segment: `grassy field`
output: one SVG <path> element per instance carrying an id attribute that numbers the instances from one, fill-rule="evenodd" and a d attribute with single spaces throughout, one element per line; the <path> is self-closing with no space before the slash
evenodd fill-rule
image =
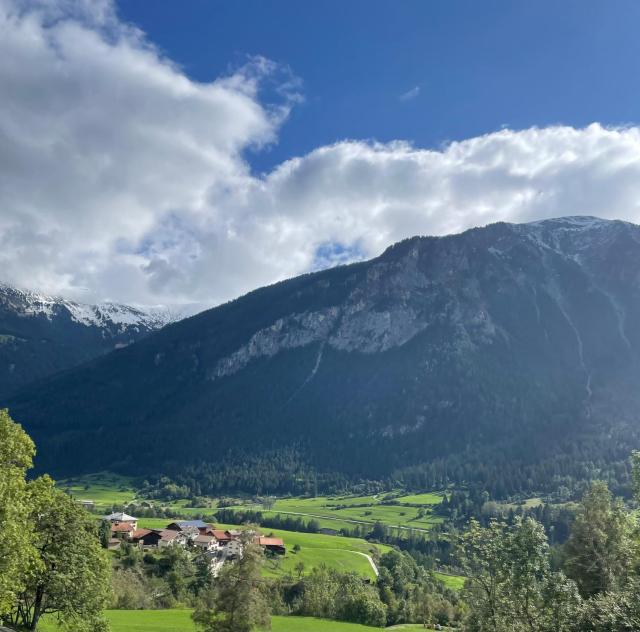
<path id="1" fill-rule="evenodd" d="M 353 571 L 365 577 L 375 580 L 375 574 L 368 559 L 364 555 L 371 555 L 374 550 L 383 553 L 389 551 L 390 547 L 383 545 L 373 545 L 362 539 L 316 534 L 311 534 L 265 529 L 265 533 L 272 533 L 277 537 L 281 537 L 285 542 L 287 549 L 286 555 L 273 561 L 267 561 L 265 568 L 265 574 L 269 576 L 276 576 L 289 573 L 295 576 L 295 567 L 299 562 L 303 562 L 305 566 L 304 574 L 308 573 L 314 568 L 323 563 L 329 567 L 344 571 Z M 300 547 L 300 552 L 294 553 L 292 549 L 297 543 Z"/>
<path id="2" fill-rule="evenodd" d="M 108 611 L 107 616 L 111 624 L 112 632 L 196 632 L 196 628 L 191 620 L 191 610 L 147 610 L 145 611 Z M 371 632 L 380 628 L 375 628 L 354 624 L 303 617 L 292 617 L 274 616 L 272 620 L 272 632 Z M 54 621 L 47 621 L 38 628 L 38 632 L 56 632 L 58 628 Z M 408 629 L 420 629 L 417 627 L 407 627 L 397 626 L 393 630 Z"/>
<path id="3" fill-rule="evenodd" d="M 237 510 L 248 509 L 262 511 L 264 515 L 277 514 L 296 515 L 318 520 L 322 527 L 338 529 L 351 526 L 355 523 L 371 524 L 379 522 L 391 527 L 401 527 L 420 530 L 427 530 L 434 524 L 441 522 L 442 518 L 434 514 L 434 509 L 442 500 L 442 495 L 428 494 L 410 495 L 396 498 L 394 504 L 382 504 L 385 496 L 293 498 L 278 499 L 269 511 L 265 511 L 261 505 L 251 504 L 232 507 Z M 403 506 L 402 502 L 411 506 Z"/>
<path id="4" fill-rule="evenodd" d="M 314 519 L 319 522 L 321 527 L 334 529 L 351 528 L 357 523 L 369 525 L 379 522 L 391 527 L 401 527 L 406 529 L 427 530 L 434 524 L 441 522 L 442 518 L 433 512 L 442 500 L 442 494 L 428 493 L 397 496 L 398 492 L 364 496 L 341 496 L 306 498 L 284 498 L 276 500 L 275 504 L 268 511 L 261 505 L 248 502 L 235 506 L 231 509 L 261 511 L 264 516 L 277 514 L 296 515 L 308 520 Z M 124 505 L 136 499 L 136 492 L 130 478 L 103 472 L 77 478 L 60 481 L 58 485 L 79 500 L 89 500 L 95 502 L 98 510 L 107 510 L 114 505 Z M 176 500 L 166 506 L 178 515 L 185 518 L 214 514 L 216 509 L 216 499 L 212 498 L 210 507 L 190 507 L 188 500 Z M 154 527 L 161 525 L 157 522 Z"/>
<path id="5" fill-rule="evenodd" d="M 136 492 L 132 485 L 131 479 L 117 475 L 103 472 L 76 478 L 62 480 L 57 483 L 58 487 L 69 493 L 78 500 L 84 500 L 93 501 L 97 507 L 106 510 L 115 505 L 123 505 L 133 501 L 136 497 Z"/>
<path id="6" fill-rule="evenodd" d="M 449 588 L 453 590 L 460 590 L 463 588 L 465 581 L 465 577 L 456 575 L 452 575 L 441 573 L 435 572 L 434 574 L 437 579 L 443 583 Z"/>
<path id="7" fill-rule="evenodd" d="M 437 505 L 441 503 L 443 499 L 443 495 L 440 493 L 425 493 L 421 494 L 416 494 L 397 497 L 396 502 L 422 506 Z"/>

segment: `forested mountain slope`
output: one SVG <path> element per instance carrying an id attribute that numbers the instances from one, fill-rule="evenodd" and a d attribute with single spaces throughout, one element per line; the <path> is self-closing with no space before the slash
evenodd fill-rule
<path id="1" fill-rule="evenodd" d="M 25 425 L 40 447 L 44 466 L 59 473 L 106 469 L 129 471 L 176 469 L 203 463 L 220 464 L 235 454 L 262 454 L 290 447 L 318 471 L 338 471 L 354 477 L 381 478 L 393 473 L 421 485 L 443 475 L 458 480 L 478 476 L 510 488 L 526 487 L 603 462 L 621 462 L 638 438 L 640 393 L 640 226 L 581 216 L 521 225 L 500 223 L 446 237 L 417 237 L 398 243 L 374 260 L 303 276 L 252 292 L 242 298 L 167 327 L 141 341 L 20 394 L 8 402 L 12 415 Z"/>

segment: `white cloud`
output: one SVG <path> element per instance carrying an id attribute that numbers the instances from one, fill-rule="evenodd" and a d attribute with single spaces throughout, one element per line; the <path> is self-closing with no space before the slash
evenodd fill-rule
<path id="1" fill-rule="evenodd" d="M 416 234 L 442 234 L 498 220 L 523 221 L 569 214 L 589 214 L 640 221 L 640 128 L 608 129 L 595 124 L 584 129 L 565 127 L 499 131 L 430 151 L 402 143 L 339 142 L 285 162 L 263 177 L 254 176 L 243 158 L 243 151 L 276 141 L 279 128 L 296 98 L 294 81 L 282 80 L 283 100 L 275 105 L 261 103 L 260 83 L 281 69 L 262 59 L 210 84 L 195 83 L 150 45 L 139 31 L 118 21 L 109 2 L 42 0 L 37 3 L 0 1 L 0 277 L 6 281 L 76 297 L 153 304 L 215 304 L 256 287 L 322 266 L 377 254 L 394 241 Z"/>
<path id="2" fill-rule="evenodd" d="M 398 98 L 402 101 L 407 101 L 412 100 L 419 96 L 420 92 L 420 86 L 415 86 L 407 91 L 401 94 Z"/>

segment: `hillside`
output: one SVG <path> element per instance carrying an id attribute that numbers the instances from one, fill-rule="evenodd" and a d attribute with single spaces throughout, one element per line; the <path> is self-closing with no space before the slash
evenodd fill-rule
<path id="1" fill-rule="evenodd" d="M 218 464 L 255 455 L 278 455 L 288 447 L 315 470 L 340 472 L 352 477 L 382 478 L 393 474 L 416 486 L 441 485 L 443 481 L 482 478 L 504 493 L 548 483 L 568 474 L 580 476 L 604 461 L 620 462 L 637 440 L 640 366 L 640 227 L 623 222 L 571 217 L 523 225 L 497 224 L 446 237 L 417 237 L 398 243 L 374 260 L 306 275 L 253 292 L 237 300 L 169 326 L 139 342 L 26 391 L 8 402 L 12 414 L 27 427 L 41 449 L 41 465 L 63 475 L 109 468 L 123 472 L 176 471 L 204 463 Z"/>
<path id="2" fill-rule="evenodd" d="M 166 324 L 167 316 L 161 313 L 148 312 L 125 305 L 109 303 L 94 305 L 88 305 L 23 290 L 0 283 L 0 397 L 5 397 L 31 382 L 73 367 L 136 341 Z"/>

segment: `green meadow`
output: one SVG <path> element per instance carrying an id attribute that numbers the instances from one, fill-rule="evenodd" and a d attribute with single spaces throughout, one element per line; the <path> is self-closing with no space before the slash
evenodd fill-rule
<path id="1" fill-rule="evenodd" d="M 464 585 L 466 578 L 463 576 L 446 574 L 446 573 L 435 572 L 434 576 L 446 586 L 451 589 L 457 591 L 462 589 Z"/>
<path id="2" fill-rule="evenodd" d="M 432 525 L 442 522 L 442 517 L 435 514 L 434 510 L 442 500 L 442 495 L 431 493 L 403 496 L 385 502 L 385 495 L 353 497 L 349 496 L 305 498 L 289 498 L 277 499 L 272 507 L 267 511 L 258 504 L 247 504 L 231 507 L 237 510 L 250 509 L 263 512 L 265 516 L 276 514 L 295 515 L 317 520 L 322 527 L 338 529 L 351 526 L 355 523 L 373 524 L 378 521 L 390 527 L 401 527 L 406 529 L 429 530 Z"/>
<path id="3" fill-rule="evenodd" d="M 196 632 L 196 628 L 191 619 L 191 610 L 151 610 L 123 611 L 113 610 L 107 612 L 107 617 L 111 624 L 112 632 Z M 272 632 L 370 632 L 379 629 L 361 625 L 306 617 L 297 617 L 273 616 L 272 621 Z M 53 619 L 45 622 L 38 627 L 38 632 L 57 632 L 58 628 Z M 389 629 L 399 630 L 404 629 L 419 629 L 418 626 L 397 626 Z"/>
<path id="4" fill-rule="evenodd" d="M 79 501 L 93 501 L 97 508 L 106 510 L 115 505 L 124 505 L 133 501 L 136 497 L 136 491 L 130 478 L 106 472 L 102 472 L 75 478 L 65 479 L 57 482 L 58 486 Z"/>

